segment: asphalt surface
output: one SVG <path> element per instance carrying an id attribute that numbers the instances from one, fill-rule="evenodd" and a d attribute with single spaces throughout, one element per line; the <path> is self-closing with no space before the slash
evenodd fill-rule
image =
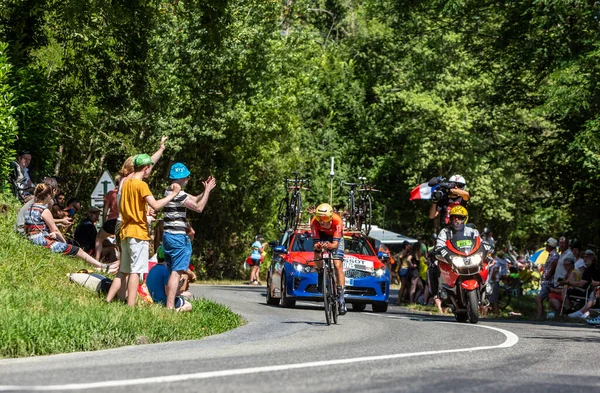
<path id="1" fill-rule="evenodd" d="M 249 322 L 238 329 L 202 340 L 126 347 L 110 350 L 20 359 L 0 359 L 0 391 L 62 391 L 121 392 L 413 392 L 427 391 L 466 392 L 600 392 L 597 357 L 600 353 L 600 330 L 579 324 L 539 323 L 485 320 L 476 325 L 454 323 L 451 317 L 426 315 L 391 306 L 387 313 L 351 312 L 341 318 L 338 325 L 326 326 L 322 306 L 318 303 L 298 303 L 294 310 L 265 305 L 264 288 L 249 286 L 196 286 L 191 287 L 194 293 L 227 305 Z"/>

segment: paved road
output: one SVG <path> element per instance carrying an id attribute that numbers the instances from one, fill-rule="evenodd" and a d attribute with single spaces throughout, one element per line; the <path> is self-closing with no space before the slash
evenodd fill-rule
<path id="1" fill-rule="evenodd" d="M 326 326 L 321 305 L 314 303 L 299 303 L 296 310 L 267 306 L 264 301 L 264 288 L 200 286 L 193 287 L 194 293 L 228 305 L 249 322 L 241 328 L 203 340 L 129 347 L 111 350 L 23 359 L 0 360 L 0 391 L 78 391 L 101 392 L 303 392 L 412 392 L 417 391 L 506 392 L 510 391 L 543 392 L 600 391 L 597 356 L 600 352 L 600 330 L 577 324 L 521 323 L 502 321 L 483 321 L 477 325 L 453 323 L 451 318 L 422 315 L 392 306 L 386 314 L 348 312 L 337 326 Z"/>

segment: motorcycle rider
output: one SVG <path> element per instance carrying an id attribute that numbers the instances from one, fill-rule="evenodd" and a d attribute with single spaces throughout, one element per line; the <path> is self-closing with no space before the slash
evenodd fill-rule
<path id="1" fill-rule="evenodd" d="M 435 200 L 430 209 L 429 215 L 430 219 L 434 219 L 439 216 L 440 218 L 440 223 L 442 228 L 450 224 L 450 211 L 453 207 L 458 206 L 466 207 L 467 203 L 470 199 L 470 193 L 466 189 L 466 182 L 463 176 L 456 174 L 451 176 L 447 183 L 440 183 L 440 178 L 432 178 L 428 183 L 431 188 L 436 185 L 440 185 L 440 189 L 448 191 L 442 193 L 442 198 Z M 435 222 L 434 227 L 436 227 L 433 231 L 437 233 L 437 226 Z"/>
<path id="2" fill-rule="evenodd" d="M 465 225 L 468 219 L 468 211 L 463 205 L 455 205 L 450 211 L 449 215 L 450 225 L 441 230 L 436 241 L 436 250 L 440 249 L 446 246 L 446 241 L 452 239 L 460 238 L 461 239 L 471 239 L 473 240 L 480 236 L 478 230 Z"/>

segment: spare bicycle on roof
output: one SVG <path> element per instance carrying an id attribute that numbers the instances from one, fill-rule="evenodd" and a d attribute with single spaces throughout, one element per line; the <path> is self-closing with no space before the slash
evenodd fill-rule
<path id="1" fill-rule="evenodd" d="M 301 190 L 310 190 L 310 177 L 300 178 L 298 172 L 292 172 L 294 179 L 284 179 L 286 192 L 285 197 L 280 201 L 278 209 L 277 220 L 278 228 L 282 233 L 289 229 L 296 229 L 301 220 L 302 212 L 302 201 Z"/>
<path id="2" fill-rule="evenodd" d="M 380 192 L 370 184 L 366 184 L 366 177 L 358 177 L 359 183 L 352 183 L 341 181 L 340 185 L 349 187 L 348 204 L 344 216 L 347 228 L 361 231 L 368 235 L 371 229 L 372 211 L 372 202 L 373 200 L 371 192 Z"/>

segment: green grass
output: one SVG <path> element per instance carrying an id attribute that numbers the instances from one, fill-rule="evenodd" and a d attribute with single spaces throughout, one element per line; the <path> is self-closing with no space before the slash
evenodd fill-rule
<path id="1" fill-rule="evenodd" d="M 0 205 L 8 204 L 8 212 L 0 214 L 0 357 L 21 357 L 103 349 L 128 345 L 195 339 L 224 332 L 237 327 L 244 323 L 242 318 L 225 307 L 204 299 L 192 301 L 193 311 L 189 313 L 173 313 L 158 305 L 140 304 L 134 310 L 119 302 L 105 303 L 104 297 L 68 281 L 67 274 L 89 266 L 79 259 L 56 254 L 30 243 L 14 232 L 14 221 L 20 205 L 0 197 Z"/>

